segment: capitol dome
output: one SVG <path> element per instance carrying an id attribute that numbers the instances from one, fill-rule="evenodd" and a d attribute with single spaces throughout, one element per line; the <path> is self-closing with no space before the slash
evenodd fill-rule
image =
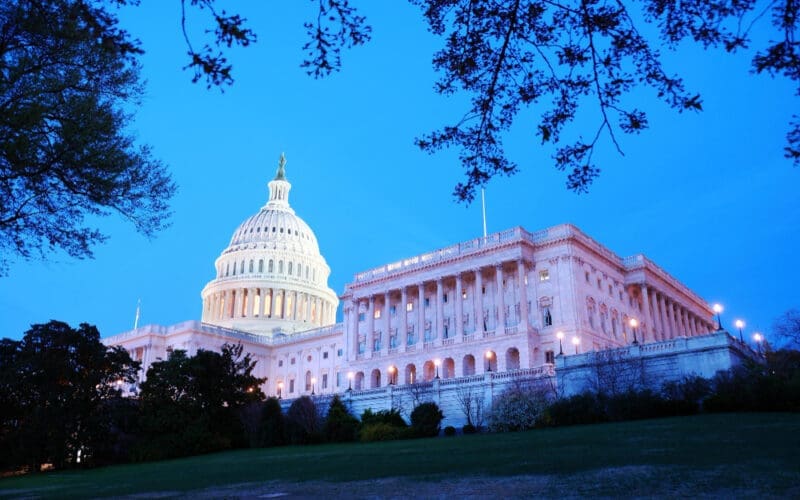
<path id="1" fill-rule="evenodd" d="M 281 155 L 276 176 L 269 184 L 269 201 L 258 212 L 244 221 L 235 231 L 228 246 L 216 261 L 216 276 L 202 291 L 204 322 L 272 337 L 277 334 L 290 334 L 334 323 L 339 298 L 327 285 L 330 269 L 320 252 L 316 237 L 308 224 L 295 214 L 288 201 L 291 185 L 285 177 L 285 157 Z"/>

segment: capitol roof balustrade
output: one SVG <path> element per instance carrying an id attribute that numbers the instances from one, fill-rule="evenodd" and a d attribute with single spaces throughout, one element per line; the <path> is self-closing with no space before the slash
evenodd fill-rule
<path id="1" fill-rule="evenodd" d="M 148 325 L 103 339 L 104 341 L 117 344 L 129 339 L 150 335 L 165 337 L 172 334 L 193 330 L 206 333 L 223 335 L 263 345 L 279 345 L 300 340 L 331 335 L 341 332 L 343 327 L 342 323 L 335 324 L 304 331 L 296 334 L 287 333 L 271 339 L 265 336 L 219 326 L 194 320 L 190 320 L 170 326 L 164 326 L 152 324 Z"/>
<path id="2" fill-rule="evenodd" d="M 710 308 L 704 299 L 699 296 L 685 285 L 676 279 L 665 270 L 642 254 L 636 254 L 622 259 L 622 265 L 628 271 L 639 269 L 648 269 L 655 274 L 678 290 L 680 290 L 697 302 L 704 305 L 708 312 L 710 312 Z"/>

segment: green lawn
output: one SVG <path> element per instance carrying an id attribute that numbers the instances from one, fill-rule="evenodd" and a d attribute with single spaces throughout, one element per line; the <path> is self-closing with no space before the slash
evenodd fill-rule
<path id="1" fill-rule="evenodd" d="M 722 414 L 509 433 L 367 444 L 329 445 L 236 451 L 178 460 L 0 479 L 0 496 L 90 497 L 164 493 L 215 496 L 244 496 L 274 490 L 311 494 L 323 492 L 327 488 L 338 496 L 354 491 L 357 496 L 405 494 L 432 492 L 509 496 L 609 495 L 614 496 L 685 496 L 690 495 L 799 497 L 800 493 L 800 417 L 796 414 Z"/>

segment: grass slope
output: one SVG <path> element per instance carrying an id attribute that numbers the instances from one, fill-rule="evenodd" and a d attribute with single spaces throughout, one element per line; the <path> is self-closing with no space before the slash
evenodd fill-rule
<path id="1" fill-rule="evenodd" d="M 167 492 L 176 493 L 241 484 L 312 482 L 320 492 L 325 486 L 344 492 L 333 483 L 394 478 L 387 481 L 405 486 L 466 481 L 466 492 L 489 494 L 487 490 L 473 491 L 467 483 L 477 477 L 495 477 L 492 493 L 511 496 L 533 493 L 540 495 L 662 496 L 685 495 L 793 497 L 800 495 L 800 418 L 795 414 L 721 414 L 539 430 L 521 433 L 497 434 L 366 444 L 329 445 L 236 451 L 168 461 L 0 479 L 0 496 L 89 497 Z M 225 491 L 226 496 L 248 495 L 247 491 Z M 497 476 L 508 477 L 509 481 L 497 481 Z"/>

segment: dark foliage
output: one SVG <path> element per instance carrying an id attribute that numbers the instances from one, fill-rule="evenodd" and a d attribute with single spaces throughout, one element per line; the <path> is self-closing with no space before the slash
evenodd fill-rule
<path id="1" fill-rule="evenodd" d="M 800 349 L 800 310 L 796 309 L 790 309 L 780 316 L 773 324 L 773 330 L 776 336 L 784 342 L 791 348 Z M 800 143 L 800 136 L 798 140 Z"/>
<path id="2" fill-rule="evenodd" d="M 371 409 L 366 409 L 361 416 L 360 440 L 364 442 L 404 439 L 411 437 L 411 432 L 408 428 L 408 425 L 397 409 L 383 410 L 374 413 Z"/>
<path id="3" fill-rule="evenodd" d="M 412 430 L 414 435 L 418 437 L 431 437 L 438 436 L 441 428 L 441 422 L 444 416 L 436 403 L 431 402 L 427 402 L 419 405 L 413 410 L 410 416 Z"/>
<path id="4" fill-rule="evenodd" d="M 92 246 L 107 238 L 89 221 L 114 213 L 128 219 L 138 231 L 149 237 L 168 225 L 168 203 L 176 188 L 162 163 L 153 158 L 148 148 L 136 146 L 132 135 L 125 131 L 131 120 L 122 107 L 135 103 L 142 94 L 137 59 L 141 52 L 128 33 L 118 28 L 116 16 L 108 11 L 108 5 L 124 1 L 30 0 L 0 1 L 0 274 L 12 257 L 40 258 L 57 249 L 77 258 L 92 257 Z"/>
<path id="5" fill-rule="evenodd" d="M 711 412 L 724 411 L 800 411 L 800 351 L 787 349 L 766 353 L 766 365 L 752 365 L 742 366 L 723 372 L 719 372 L 712 380 L 713 393 L 704 401 L 704 409 Z"/>
<path id="6" fill-rule="evenodd" d="M 270 397 L 264 402 L 263 406 L 260 430 L 260 438 L 259 445 L 263 447 L 280 446 L 286 444 L 288 440 L 285 419 L 278 399 L 274 397 Z"/>
<path id="7" fill-rule="evenodd" d="M 39 471 L 41 464 L 48 463 L 58 468 L 80 465 L 106 463 L 116 446 L 123 446 L 119 426 L 125 426 L 125 417 L 117 418 L 115 400 L 119 395 L 119 389 L 132 382 L 139 366 L 124 349 L 105 347 L 95 327 L 85 323 L 74 329 L 62 322 L 52 321 L 46 324 L 33 325 L 24 335 L 21 341 L 0 340 L 0 450 L 0 463 L 5 467 L 26 467 L 32 471 Z"/>
<path id="8" fill-rule="evenodd" d="M 303 396 L 293 401 L 286 415 L 288 436 L 291 444 L 311 444 L 323 442 L 322 427 L 322 423 L 319 417 L 318 411 L 313 399 L 308 396 Z"/>
<path id="9" fill-rule="evenodd" d="M 341 400 L 336 394 L 331 401 L 323 428 L 323 433 L 327 442 L 345 442 L 354 441 L 358 438 L 359 423 L 358 419 L 351 415 L 347 408 Z"/>
<path id="10" fill-rule="evenodd" d="M 408 425 L 400 413 L 398 409 L 382 410 L 375 412 L 368 408 L 361 415 L 360 419 L 362 427 L 365 427 L 377 423 L 384 423 L 391 426 L 403 428 L 407 427 Z"/>
<path id="11" fill-rule="evenodd" d="M 416 140 L 419 147 L 427 153 L 450 147 L 458 148 L 467 179 L 454 188 L 457 199 L 472 201 L 476 189 L 496 175 L 512 175 L 519 168 L 504 153 L 502 134 L 510 129 L 521 109 L 533 108 L 539 119 L 531 127 L 544 145 L 553 145 L 555 168 L 568 172 L 567 187 L 576 192 L 586 192 L 601 170 L 592 159 L 596 144 L 604 136 L 622 153 L 618 133 L 637 134 L 649 126 L 646 112 L 631 105 L 631 96 L 637 87 L 649 87 L 666 104 L 679 112 L 702 110 L 702 98 L 684 87 L 682 80 L 662 65 L 659 46 L 673 48 L 685 40 L 733 52 L 749 48 L 751 27 L 766 14 L 772 14 L 772 26 L 779 36 L 754 54 L 753 70 L 800 81 L 800 41 L 796 40 L 800 4 L 795 0 L 777 0 L 765 6 L 751 0 L 646 1 L 592 0 L 559 3 L 546 0 L 522 0 L 477 2 L 462 0 L 410 0 L 421 8 L 431 32 L 444 38 L 444 48 L 433 57 L 434 68 L 442 74 L 436 90 L 445 96 L 461 91 L 471 95 L 471 107 L 457 122 Z M 795 116 L 787 136 L 786 157 L 800 165 L 800 121 Z M 573 133 L 567 127 L 585 107 L 598 119 L 595 130 Z"/>
<path id="12" fill-rule="evenodd" d="M 444 435 L 449 437 L 454 436 L 456 435 L 456 431 L 455 427 L 451 426 L 446 426 L 443 431 Z"/>
<path id="13" fill-rule="evenodd" d="M 153 363 L 147 373 L 147 380 L 142 384 L 141 399 L 141 415 L 142 435 L 135 452 L 135 458 L 139 460 L 150 460 L 198 454 L 248 445 L 248 440 L 239 412 L 251 402 L 262 400 L 264 396 L 259 387 L 265 381 L 252 375 L 255 363 L 248 354 L 244 354 L 242 346 L 225 344 L 219 353 L 201 350 L 193 357 L 188 357 L 185 351 L 177 350 L 172 352 L 168 360 Z"/>
<path id="14" fill-rule="evenodd" d="M 479 431 L 478 430 L 474 425 L 470 424 L 467 424 L 462 427 L 462 433 L 466 435 L 469 434 L 475 434 Z"/>

